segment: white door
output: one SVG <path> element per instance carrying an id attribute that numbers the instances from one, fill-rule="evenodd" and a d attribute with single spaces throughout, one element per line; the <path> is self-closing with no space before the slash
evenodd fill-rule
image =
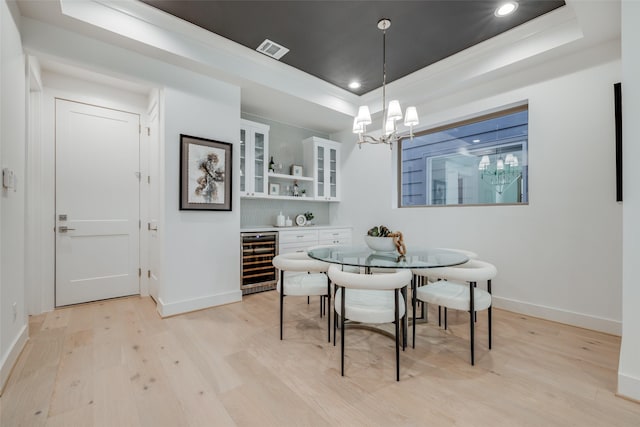
<path id="1" fill-rule="evenodd" d="M 139 160 L 140 116 L 135 114 L 58 99 L 56 103 L 56 306 L 60 306 L 139 293 Z"/>

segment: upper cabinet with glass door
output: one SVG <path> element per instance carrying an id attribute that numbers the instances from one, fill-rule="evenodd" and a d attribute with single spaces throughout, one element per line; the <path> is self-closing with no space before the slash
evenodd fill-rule
<path id="1" fill-rule="evenodd" d="M 253 122 L 246 120 L 241 120 L 240 137 L 240 194 L 244 197 L 263 197 L 267 195 L 268 179 L 267 174 L 268 168 L 269 126 L 259 123 Z"/>
<path id="2" fill-rule="evenodd" d="M 313 170 L 314 186 L 314 190 L 312 195 L 316 200 L 335 201 L 340 201 L 340 144 L 336 142 L 316 137 L 311 137 L 303 141 L 305 165 L 305 170 Z"/>

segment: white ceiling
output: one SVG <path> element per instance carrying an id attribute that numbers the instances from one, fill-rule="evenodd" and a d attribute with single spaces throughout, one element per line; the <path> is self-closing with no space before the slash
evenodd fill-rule
<path id="1" fill-rule="evenodd" d="M 163 60 L 239 86 L 242 94 L 242 110 L 248 113 L 306 128 L 331 133 L 349 128 L 358 106 L 366 103 L 375 113 L 381 109 L 381 94 L 379 89 L 359 97 L 291 67 L 197 27 L 135 0 L 59 0 L 45 1 L 19 0 L 18 5 L 23 16 Z M 407 104 L 420 104 L 465 88 L 489 81 L 508 72 L 513 72 L 620 38 L 620 0 L 565 0 L 568 5 L 392 83 L 387 88 L 387 93 Z M 47 56 L 45 52 L 30 52 L 39 57 L 44 68 L 93 80 L 101 80 L 101 74 L 85 72 L 82 64 L 72 64 Z M 139 93 L 151 89 L 142 82 L 128 82 L 125 76 L 107 76 L 102 82 Z"/>

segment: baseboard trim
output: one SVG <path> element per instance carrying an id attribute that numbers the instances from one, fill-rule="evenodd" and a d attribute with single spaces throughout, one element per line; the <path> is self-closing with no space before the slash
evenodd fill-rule
<path id="1" fill-rule="evenodd" d="M 633 377 L 618 373 L 618 390 L 616 394 L 621 397 L 635 402 L 640 404 L 640 378 Z"/>
<path id="2" fill-rule="evenodd" d="M 162 298 L 158 298 L 157 306 L 157 310 L 161 317 L 167 317 L 222 305 L 242 301 L 242 294 L 241 290 L 235 290 L 229 292 L 191 299 L 168 303 L 163 301 Z"/>
<path id="3" fill-rule="evenodd" d="M 0 367 L 0 396 L 2 395 L 3 391 L 18 358 L 25 346 L 28 340 L 28 324 L 25 324 L 20 332 L 12 344 Z"/>
<path id="4" fill-rule="evenodd" d="M 603 318 L 541 305 L 534 304 L 512 299 L 495 296 L 492 297 L 494 307 L 557 322 L 620 336 L 622 332 L 622 323 L 619 321 Z"/>

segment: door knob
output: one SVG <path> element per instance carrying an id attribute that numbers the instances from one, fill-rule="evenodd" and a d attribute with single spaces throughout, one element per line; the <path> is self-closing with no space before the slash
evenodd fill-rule
<path id="1" fill-rule="evenodd" d="M 59 226 L 58 228 L 61 233 L 73 230 L 76 230 L 73 228 L 69 228 L 66 226 Z"/>

